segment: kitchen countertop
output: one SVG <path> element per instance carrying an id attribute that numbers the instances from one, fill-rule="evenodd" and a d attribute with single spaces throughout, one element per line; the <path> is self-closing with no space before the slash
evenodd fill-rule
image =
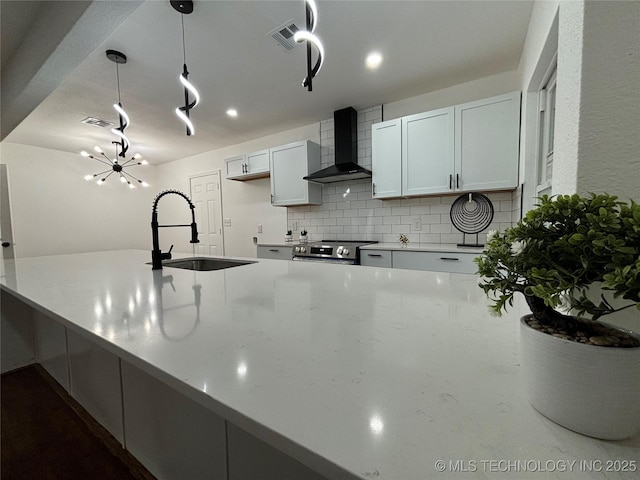
<path id="1" fill-rule="evenodd" d="M 483 247 L 461 247 L 455 244 L 414 243 L 410 242 L 405 246 L 400 245 L 398 241 L 395 243 L 382 243 L 366 245 L 361 247 L 361 250 L 382 250 L 415 251 L 441 252 L 460 253 L 468 253 L 479 254 L 483 251 Z"/>
<path id="2" fill-rule="evenodd" d="M 6 290 L 192 398 L 246 430 L 329 477 L 401 480 L 422 480 L 432 478 L 636 478 L 637 473 L 603 472 L 608 460 L 639 461 L 640 436 L 621 442 L 604 442 L 570 432 L 541 416 L 528 404 L 522 383 L 518 341 L 518 317 L 527 311 L 521 301 L 503 318 L 491 318 L 475 276 L 454 274 L 261 259 L 255 264 L 204 273 L 172 268 L 152 272 L 149 251 L 114 251 L 5 261 L 1 281 Z M 201 302 L 197 319 L 193 292 L 200 286 Z M 601 471 L 586 471 L 584 465 L 600 461 Z"/>

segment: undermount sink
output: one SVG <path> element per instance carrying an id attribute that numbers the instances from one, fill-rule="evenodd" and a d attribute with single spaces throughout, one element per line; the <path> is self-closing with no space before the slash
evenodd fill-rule
<path id="1" fill-rule="evenodd" d="M 237 260 L 224 259 L 201 257 L 193 257 L 191 258 L 175 259 L 162 261 L 163 267 L 170 267 L 177 268 L 200 271 L 208 271 L 217 270 L 241 266 L 256 263 L 255 261 Z"/>

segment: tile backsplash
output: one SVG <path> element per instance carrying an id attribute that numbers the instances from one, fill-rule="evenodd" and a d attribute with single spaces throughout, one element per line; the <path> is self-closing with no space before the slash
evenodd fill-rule
<path id="1" fill-rule="evenodd" d="M 450 195 L 393 199 L 387 200 L 371 199 L 371 179 L 358 180 L 338 182 L 322 185 L 322 204 L 317 206 L 287 207 L 287 225 L 296 233 L 305 228 L 311 241 L 326 239 L 355 240 L 371 240 L 387 243 L 397 242 L 400 234 L 405 234 L 412 243 L 463 243 L 463 234 L 452 225 L 449 212 L 453 203 L 459 195 Z M 483 244 L 488 230 L 502 230 L 510 226 L 520 218 L 520 207 L 521 187 L 512 192 L 493 192 L 483 193 L 492 201 L 495 213 L 492 224 L 478 237 Z M 371 125 L 382 121 L 382 106 L 376 106 L 358 112 L 357 130 L 358 134 L 358 163 L 366 168 L 371 168 Z M 334 164 L 334 130 L 333 119 L 321 122 L 321 163 L 323 168 Z M 467 235 L 466 242 L 475 242 L 475 235 Z"/>

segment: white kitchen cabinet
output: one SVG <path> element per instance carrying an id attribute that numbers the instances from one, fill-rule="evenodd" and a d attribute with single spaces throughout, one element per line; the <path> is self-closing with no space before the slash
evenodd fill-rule
<path id="1" fill-rule="evenodd" d="M 472 260 L 479 255 L 476 253 L 448 252 L 392 251 L 392 262 L 393 268 L 398 268 L 414 270 L 422 270 L 455 273 L 461 273 L 474 274 L 477 270 L 477 265 Z"/>
<path id="2" fill-rule="evenodd" d="M 227 478 L 225 423 L 224 419 L 166 384 L 127 362 L 122 360 L 122 378 L 126 447 L 158 480 L 185 479 L 218 479 Z"/>
<path id="3" fill-rule="evenodd" d="M 515 188 L 518 184 L 519 135 L 520 118 L 520 92 L 503 95 L 455 106 L 455 191 L 499 190 Z"/>
<path id="4" fill-rule="evenodd" d="M 292 246 L 263 245 L 257 245 L 257 258 L 288 260 L 292 260 Z"/>
<path id="5" fill-rule="evenodd" d="M 270 149 L 271 189 L 271 202 L 273 206 L 317 205 L 321 204 L 321 185 L 304 180 L 303 177 L 320 169 L 320 146 L 310 141 L 301 141 L 277 147 Z"/>
<path id="6" fill-rule="evenodd" d="M 428 112 L 409 116 L 402 119 L 402 195 L 407 196 L 440 193 L 449 190 L 452 180 L 454 161 L 454 111 L 453 107 Z"/>
<path id="7" fill-rule="evenodd" d="M 384 198 L 397 197 L 402 195 L 402 161 L 401 156 L 402 148 L 401 119 L 395 119 L 372 125 L 372 198 Z"/>
<path id="8" fill-rule="evenodd" d="M 100 346 L 68 328 L 67 332 L 69 369 L 70 375 L 70 394 L 75 399 L 122 444 L 124 444 L 121 380 L 120 375 L 120 359 Z"/>
<path id="9" fill-rule="evenodd" d="M 251 480 L 255 479 L 264 480 L 328 480 L 327 478 L 312 470 L 296 460 L 231 423 L 227 421 L 228 461 L 228 480 Z"/>
<path id="10" fill-rule="evenodd" d="M 225 160 L 226 172 L 226 178 L 228 179 L 241 181 L 259 178 L 269 177 L 270 171 L 269 157 L 270 153 L 269 149 L 265 149 L 259 151 L 230 158 Z"/>
<path id="11" fill-rule="evenodd" d="M 372 196 L 378 198 L 405 197 L 475 191 L 505 190 L 515 188 L 518 183 L 519 131 L 520 119 L 520 91 L 508 94 L 374 124 L 372 128 Z"/>
<path id="12" fill-rule="evenodd" d="M 360 253 L 361 258 L 360 259 L 361 265 L 366 266 L 383 267 L 392 268 L 392 252 L 389 250 L 368 250 L 361 250 Z"/>

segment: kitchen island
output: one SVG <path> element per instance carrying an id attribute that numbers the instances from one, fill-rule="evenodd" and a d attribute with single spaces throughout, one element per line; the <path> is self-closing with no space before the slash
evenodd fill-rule
<path id="1" fill-rule="evenodd" d="M 34 309 L 39 350 L 55 351 L 52 341 L 57 334 L 67 351 L 48 356 L 42 363 L 68 368 L 70 394 L 92 377 L 83 369 L 97 358 L 116 359 L 110 375 L 100 376 L 100 384 L 111 381 L 114 391 L 116 437 L 159 478 L 175 478 L 182 462 L 196 465 L 202 454 L 216 460 L 222 474 L 211 473 L 209 478 L 252 478 L 237 474 L 245 465 L 270 457 L 243 447 L 248 441 L 265 442 L 309 474 L 279 472 L 277 478 L 322 478 L 416 480 L 435 478 L 636 478 L 640 454 L 640 435 L 622 442 L 604 442 L 573 433 L 545 419 L 527 403 L 519 362 L 518 318 L 526 311 L 522 302 L 503 318 L 491 318 L 476 277 L 472 275 L 259 259 L 257 263 L 217 271 L 197 272 L 173 268 L 151 271 L 149 251 L 114 251 L 5 261 L 2 270 L 3 335 L 29 318 L 12 315 L 7 305 L 18 302 Z M 158 384 L 180 397 L 171 405 L 193 405 L 194 419 L 182 433 L 188 437 L 193 429 L 193 441 L 174 446 L 180 452 L 169 471 L 154 456 L 171 456 L 174 450 L 155 451 L 144 446 L 165 434 L 162 422 L 171 423 L 154 403 L 167 403 L 168 394 L 143 399 Z M 73 355 L 79 345 L 88 344 L 104 352 L 97 356 Z M 51 336 L 37 333 L 45 316 L 59 332 Z M 635 471 L 622 471 L 618 461 L 635 463 Z M 223 430 L 216 440 L 201 440 L 217 428 Z M 64 387 L 65 373 L 58 376 Z M 253 478 L 271 478 L 267 473 Z"/>

